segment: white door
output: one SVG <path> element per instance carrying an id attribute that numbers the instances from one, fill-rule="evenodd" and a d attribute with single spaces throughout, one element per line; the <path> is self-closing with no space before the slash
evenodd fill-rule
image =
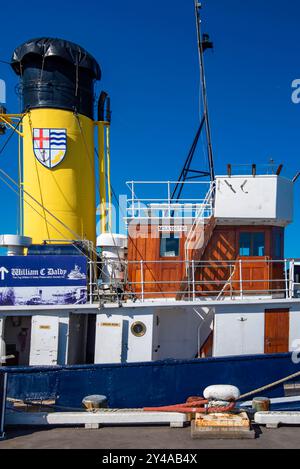
<path id="1" fill-rule="evenodd" d="M 94 362 L 95 364 L 114 363 L 121 363 L 122 359 L 123 331 L 123 317 L 120 315 L 114 315 L 98 314 L 96 319 L 95 344 L 95 355 Z"/>
<path id="2" fill-rule="evenodd" d="M 37 315 L 32 317 L 31 339 L 30 352 L 30 358 L 29 362 L 30 366 L 57 365 L 58 349 L 58 341 L 59 321 L 58 317 L 50 316 L 39 316 Z"/>

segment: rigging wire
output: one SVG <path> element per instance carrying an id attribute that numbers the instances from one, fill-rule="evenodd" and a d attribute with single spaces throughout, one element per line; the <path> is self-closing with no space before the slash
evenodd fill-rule
<path id="1" fill-rule="evenodd" d="M 27 191 L 23 187 L 22 192 L 30 198 L 34 202 L 44 211 L 50 215 L 56 221 L 61 225 L 74 236 L 74 240 L 79 241 L 84 243 L 88 240 L 82 238 L 57 217 L 41 203 Z M 6 184 L 9 187 L 17 194 L 19 189 L 19 184 L 7 173 L 2 169 L 0 167 L 0 174 L 3 174 L 0 177 Z M 42 214 L 36 209 L 23 197 L 24 202 L 28 204 L 34 211 L 48 223 L 63 237 L 63 233 L 58 230 L 58 228 L 53 225 L 47 218 L 47 217 Z M 3 179 L 3 176 L 10 181 L 13 185 L 17 187 L 17 189 L 12 187 L 7 181 Z M 92 253 L 97 255 L 97 251 L 91 248 Z M 89 255 L 83 254 L 92 261 L 93 259 Z M 78 247 L 75 243 L 71 243 L 76 247 Z"/>
<path id="2" fill-rule="evenodd" d="M 49 214 L 57 222 L 65 228 L 73 236 L 76 241 L 80 241 L 86 243 L 87 240 L 84 239 L 71 229 L 57 217 L 46 208 L 43 203 L 41 203 L 22 187 L 22 184 L 20 178 L 20 166 L 19 169 L 19 182 L 17 182 L 2 169 L 0 168 L 1 177 L 0 178 L 10 189 L 20 197 L 22 192 L 23 196 L 23 201 L 33 209 L 39 216 L 45 220 L 46 224 L 54 228 L 57 233 L 64 238 L 64 234 L 52 223 L 46 217 L 45 213 Z M 75 113 L 80 131 L 88 157 L 91 169 L 94 176 L 94 169 L 86 139 L 78 115 Z M 71 244 L 82 254 L 91 261 L 94 261 L 89 254 L 94 254 L 97 260 L 98 255 L 97 250 L 89 244 L 88 255 L 79 248 L 78 245 L 73 242 Z M 3 153 L 8 144 L 15 132 L 21 124 L 25 115 L 24 113 L 13 129 L 0 150 L 0 155 Z M 40 213 L 37 209 L 24 198 L 24 193 L 43 210 L 44 214 Z M 29 113 L 29 120 L 31 135 L 33 135 L 31 119 L 30 118 L 30 110 Z M 103 267 L 99 267 L 97 263 L 96 269 L 100 271 L 100 275 L 103 271 Z M 19 189 L 14 188 L 6 179 L 8 179 L 12 184 Z M 96 178 L 96 182 L 99 191 L 99 182 Z M 0 60 L 0 62 L 9 64 L 10 63 Z M 41 74 L 43 71 L 43 65 L 42 67 Z"/>
<path id="3" fill-rule="evenodd" d="M 48 221 L 44 215 L 39 212 L 38 211 L 32 204 L 24 199 L 24 201 L 29 207 L 46 221 L 59 235 L 63 236 L 63 234 L 55 225 Z M 5 180 L 3 176 L 0 175 L 0 180 L 10 188 L 15 194 L 19 195 L 19 193 L 17 189 L 16 189 L 12 186 Z M 86 253 L 82 251 L 76 243 L 71 243 L 73 247 L 75 247 L 78 251 L 78 252 L 89 260 L 90 260 L 90 258 Z"/>
<path id="4" fill-rule="evenodd" d="M 24 202 L 48 224 L 61 236 L 64 237 L 64 234 L 59 230 L 57 226 L 56 226 L 47 219 L 46 216 L 41 213 L 27 200 L 23 198 Z M 15 194 L 19 195 L 19 191 L 10 184 L 4 177 L 9 179 L 14 185 L 18 185 L 12 178 L 0 168 L 0 176 L 0 180 L 10 188 Z M 93 260 L 90 255 L 83 251 L 75 242 L 69 243 L 82 255 L 89 261 L 94 265 Z M 99 267 L 97 263 L 97 267 L 100 276 L 104 272 L 104 268 L 101 266 Z M 89 251 L 97 255 L 99 254 L 94 249 L 89 246 Z M 77 239 L 80 241 L 85 242 L 86 240 Z M 35 202 L 35 200 L 31 195 L 31 197 Z M 3 176 L 1 174 L 5 175 Z"/>
<path id="5" fill-rule="evenodd" d="M 186 181 L 188 173 L 189 173 L 191 165 L 198 142 L 204 125 L 204 117 L 203 117 L 198 130 L 195 137 L 191 148 L 188 155 L 183 169 L 181 173 L 178 182 L 176 184 L 172 194 L 171 199 L 174 200 L 174 198 L 177 202 L 179 200 L 183 190 L 184 186 L 184 182 Z M 178 195 L 177 192 L 178 188 L 179 190 Z"/>
<path id="6" fill-rule="evenodd" d="M 80 238 L 80 236 L 70 228 L 63 222 L 57 217 L 41 203 L 27 191 L 23 188 L 23 192 L 40 207 L 42 208 L 42 210 L 49 214 L 52 218 L 59 223 L 77 239 L 81 241 L 86 241 L 82 238 Z M 0 167 L 0 173 L 2 174 L 8 179 L 15 185 L 19 188 L 19 184 L 7 173 L 2 169 Z"/>
<path id="7" fill-rule="evenodd" d="M 18 129 L 22 122 L 24 117 L 24 115 L 22 115 L 20 120 L 19 120 L 15 126 L 12 130 L 10 134 L 3 145 L 0 150 L 0 155 L 2 154 L 9 142 L 14 134 L 17 129 L 18 131 Z"/>
<path id="8" fill-rule="evenodd" d="M 49 210 L 41 203 L 21 186 L 21 184 L 14 180 L 10 175 L 0 168 L 0 174 L 2 174 L 1 180 L 15 193 L 20 197 L 20 191 L 22 191 L 23 197 L 24 202 L 29 206 L 49 225 L 54 228 L 57 233 L 64 238 L 64 234 L 52 223 L 48 219 L 46 216 L 41 213 L 28 202 L 28 200 L 25 200 L 24 194 L 28 196 L 32 201 L 40 207 L 44 213 L 46 213 L 67 230 L 74 238 L 74 240 L 84 243 L 87 241 L 80 236 L 64 223 Z M 89 244 L 89 254 L 87 254 L 78 247 L 76 243 L 72 242 L 71 244 L 82 254 L 90 261 L 94 261 L 90 254 L 93 254 L 97 260 L 98 253 L 96 249 Z M 23 120 L 25 113 L 17 124 L 13 130 L 0 151 L 0 155 L 4 150 L 12 137 L 15 131 L 19 126 Z M 103 267 L 97 265 L 96 268 L 100 274 L 103 272 Z M 17 189 L 13 188 L 4 178 L 8 179 Z M 31 134 L 33 134 L 32 130 L 32 126 L 31 119 L 29 119 Z M 84 135 L 82 135 L 85 143 L 86 146 Z M 90 163 L 91 163 L 90 156 L 88 153 Z M 80 127 L 82 132 L 81 125 Z"/>
<path id="9" fill-rule="evenodd" d="M 21 186 L 21 183 L 14 180 L 7 172 L 0 168 L 0 180 L 4 183 L 16 194 L 20 197 L 20 190 L 22 191 L 23 197 L 23 201 L 33 210 L 49 225 L 61 236 L 64 237 L 64 234 L 52 223 L 48 219 L 46 215 L 39 212 L 24 196 L 24 194 L 36 204 L 46 213 L 62 226 L 70 233 L 74 236 L 74 239 L 82 242 L 86 242 L 86 240 L 82 238 L 75 232 L 57 217 L 33 196 Z M 1 155 L 15 132 L 22 122 L 25 115 L 25 113 L 18 122 L 7 139 L 0 151 L 0 155 Z M 89 162 L 92 170 L 92 163 L 85 136 L 79 119 L 77 119 L 80 130 L 88 155 Z M 72 242 L 71 244 L 79 251 L 81 255 L 83 254 L 88 260 L 93 261 L 91 257 L 80 249 L 76 243 Z M 117 203 L 118 207 L 124 216 L 124 213 L 120 206 L 118 199 L 112 185 L 111 186 L 111 192 Z M 108 222 L 109 228 L 115 247 L 117 248 L 115 237 L 112 231 L 111 221 Z M 142 259 L 144 259 L 132 237 L 128 233 L 128 236 L 137 250 Z M 154 281 L 154 283 L 158 280 L 154 277 L 153 273 L 145 261 L 145 265 L 149 270 Z M 100 274 L 104 272 L 103 266 L 99 267 L 97 263 L 96 268 Z M 97 258 L 98 254 L 96 249 L 90 247 L 90 250 Z M 118 249 L 116 249 L 119 261 L 121 262 L 121 259 L 119 255 Z M 99 181 L 96 181 L 99 191 Z M 31 134 L 32 130 L 31 120 L 30 121 Z M 99 160 L 99 156 L 96 149 L 95 150 Z M 159 290 L 163 293 L 161 287 L 159 286 Z"/>

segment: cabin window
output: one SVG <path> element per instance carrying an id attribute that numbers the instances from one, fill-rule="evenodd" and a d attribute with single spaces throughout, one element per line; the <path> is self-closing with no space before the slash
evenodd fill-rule
<path id="1" fill-rule="evenodd" d="M 239 252 L 240 256 L 246 256 L 244 257 L 250 256 L 254 257 L 265 256 L 265 232 L 244 232 L 240 233 Z"/>
<path id="2" fill-rule="evenodd" d="M 167 234 L 163 234 L 160 239 L 160 257 L 178 257 L 179 255 L 180 243 L 180 239 L 178 234 L 173 233 L 169 233 Z"/>

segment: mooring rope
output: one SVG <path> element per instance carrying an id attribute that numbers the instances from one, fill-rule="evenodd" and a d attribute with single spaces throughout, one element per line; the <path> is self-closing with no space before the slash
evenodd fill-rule
<path id="1" fill-rule="evenodd" d="M 272 383 L 256 389 L 250 392 L 244 394 L 240 396 L 239 400 L 254 395 L 258 393 L 274 387 L 278 385 L 300 376 L 300 371 L 298 372 L 293 374 L 279 380 Z"/>

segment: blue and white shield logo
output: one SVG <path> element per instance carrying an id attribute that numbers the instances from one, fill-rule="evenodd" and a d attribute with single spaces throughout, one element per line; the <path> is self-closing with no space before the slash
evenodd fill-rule
<path id="1" fill-rule="evenodd" d="M 67 146 L 67 133 L 66 129 L 35 128 L 33 131 L 33 143 L 34 153 L 38 161 L 46 167 L 51 169 L 57 166 L 64 158 L 66 154 Z"/>

